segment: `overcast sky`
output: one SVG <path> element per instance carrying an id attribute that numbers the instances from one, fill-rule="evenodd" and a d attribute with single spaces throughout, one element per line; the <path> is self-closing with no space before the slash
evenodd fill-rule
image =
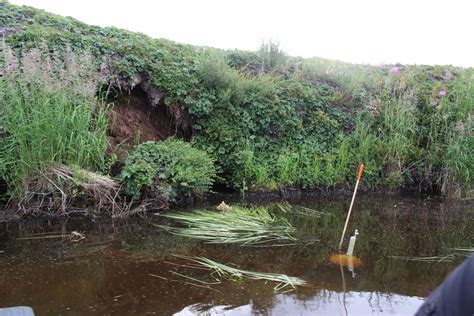
<path id="1" fill-rule="evenodd" d="M 398 62 L 413 64 L 450 64 L 464 66 L 474 66 L 474 0 L 324 0 L 289 0 L 285 1 L 271 0 L 171 0 L 166 1 L 126 0 L 10 0 L 11 3 L 29 5 L 62 15 L 74 17 L 86 23 L 103 26 L 114 26 L 144 33 L 157 38 L 165 38 L 184 43 L 230 49 L 256 50 L 264 38 L 276 41 L 290 55 L 308 57 L 315 56 L 357 63 L 369 63 L 373 64 Z"/>

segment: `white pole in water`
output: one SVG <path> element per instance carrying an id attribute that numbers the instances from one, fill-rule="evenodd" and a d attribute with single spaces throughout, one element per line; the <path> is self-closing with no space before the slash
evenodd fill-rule
<path id="1" fill-rule="evenodd" d="M 356 229 L 354 234 L 350 239 L 348 248 L 347 253 L 348 256 L 352 256 L 353 254 L 354 249 L 357 236 L 359 233 L 358 234 L 358 229 Z"/>
<path id="2" fill-rule="evenodd" d="M 344 237 L 348 224 L 353 206 L 358 188 L 359 183 L 361 178 L 364 167 L 364 165 L 360 163 L 357 180 L 354 190 L 350 206 L 349 210 L 344 227 L 338 249 L 341 250 Z"/>

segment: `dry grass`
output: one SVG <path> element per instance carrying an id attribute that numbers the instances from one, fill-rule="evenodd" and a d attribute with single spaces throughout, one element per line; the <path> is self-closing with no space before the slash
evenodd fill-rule
<path id="1" fill-rule="evenodd" d="M 114 217 L 128 217 L 134 214 L 143 213 L 149 210 L 151 205 L 150 201 L 143 201 L 137 206 L 125 199 L 121 192 L 121 186 L 115 179 L 76 167 L 72 168 L 64 165 L 56 165 L 30 179 L 28 182 L 28 189 L 23 197 L 18 204 L 19 209 L 24 213 L 47 212 L 48 214 L 67 215 L 76 212 L 85 212 L 89 206 L 93 212 L 109 213 Z M 158 203 L 158 201 L 154 201 L 155 209 L 167 207 L 166 203 Z M 81 207 L 77 207 L 78 203 Z"/>

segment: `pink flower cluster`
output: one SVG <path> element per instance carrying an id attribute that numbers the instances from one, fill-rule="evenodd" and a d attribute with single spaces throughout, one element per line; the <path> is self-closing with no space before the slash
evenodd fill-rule
<path id="1" fill-rule="evenodd" d="M 399 67 L 395 66 L 390 69 L 390 73 L 393 74 L 397 73 L 399 71 Z"/>
<path id="2" fill-rule="evenodd" d="M 15 69 L 15 65 L 11 63 L 7 64 L 7 65 L 5 69 L 1 69 L 0 67 L 0 77 L 4 77 L 3 76 L 5 72 L 5 70 L 10 71 L 14 70 Z"/>

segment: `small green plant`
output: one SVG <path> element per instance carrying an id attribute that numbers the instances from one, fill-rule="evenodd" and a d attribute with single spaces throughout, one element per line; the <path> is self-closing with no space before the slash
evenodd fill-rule
<path id="1" fill-rule="evenodd" d="M 178 195 L 189 196 L 202 194 L 209 191 L 213 183 L 216 176 L 216 169 L 214 165 L 213 160 L 206 152 L 192 147 L 191 144 L 175 139 L 167 139 L 167 140 L 156 142 L 151 141 L 139 145 L 127 158 L 120 177 L 128 194 L 135 197 L 140 197 L 141 193 L 148 190 L 157 193 L 164 191 L 168 191 L 169 198 L 172 200 Z"/>

